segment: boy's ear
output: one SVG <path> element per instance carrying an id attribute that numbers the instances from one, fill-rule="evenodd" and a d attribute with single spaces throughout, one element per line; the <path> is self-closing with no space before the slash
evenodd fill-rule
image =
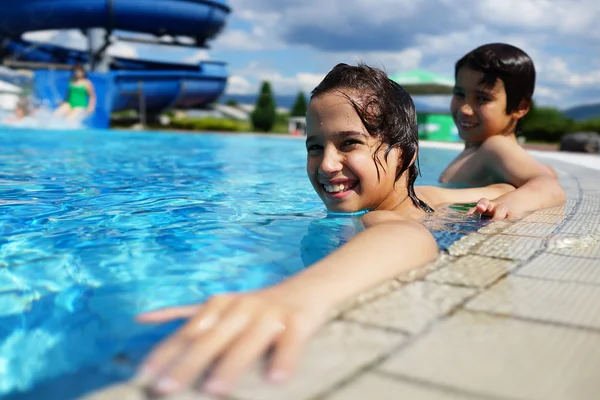
<path id="1" fill-rule="evenodd" d="M 512 118 L 516 120 L 518 120 L 524 117 L 529 111 L 531 107 L 532 101 L 526 99 L 522 99 L 519 104 L 518 108 L 511 113 Z"/>

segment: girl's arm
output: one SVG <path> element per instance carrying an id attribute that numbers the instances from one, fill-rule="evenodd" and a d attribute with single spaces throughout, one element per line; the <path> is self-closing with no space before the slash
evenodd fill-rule
<path id="1" fill-rule="evenodd" d="M 96 103 L 97 99 L 94 86 L 89 79 L 87 83 L 87 88 L 89 99 L 89 103 L 87 108 L 87 112 L 91 114 L 92 113 L 93 113 L 96 107 Z"/>
<path id="2" fill-rule="evenodd" d="M 302 272 L 274 286 L 249 293 L 217 295 L 203 305 L 166 309 L 148 313 L 139 317 L 142 322 L 164 322 L 175 319 L 189 318 L 187 324 L 152 352 L 141 369 L 140 382 L 148 384 L 158 393 L 172 393 L 188 387 L 216 361 L 214 368 L 203 388 L 214 395 L 226 394 L 247 367 L 262 356 L 270 348 L 274 348 L 266 375 L 271 381 L 286 380 L 293 371 L 304 344 L 343 302 L 405 271 L 422 266 L 436 257 L 438 249 L 435 241 L 427 229 L 418 223 L 409 221 L 384 221 L 360 233 L 336 251 Z"/>

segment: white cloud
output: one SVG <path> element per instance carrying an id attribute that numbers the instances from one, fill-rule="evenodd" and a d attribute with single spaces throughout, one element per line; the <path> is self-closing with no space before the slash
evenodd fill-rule
<path id="1" fill-rule="evenodd" d="M 228 78 L 226 93 L 229 94 L 253 94 L 257 92 L 257 89 L 245 78 L 241 76 L 237 75 L 233 75 Z"/>
<path id="2" fill-rule="evenodd" d="M 210 56 L 206 50 L 195 50 L 197 51 L 193 51 L 193 53 L 188 56 L 183 58 L 182 61 L 185 63 L 189 63 L 193 64 L 198 63 L 202 61 L 210 60 Z"/>
<path id="3" fill-rule="evenodd" d="M 298 48 L 311 49 L 315 59 L 327 69 L 339 62 L 355 62 L 361 60 L 392 72 L 420 68 L 451 76 L 456 59 L 479 45 L 492 42 L 505 42 L 518 46 L 533 57 L 538 73 L 538 97 L 561 106 L 598 97 L 593 92 L 600 92 L 600 49 L 598 45 L 600 33 L 596 26 L 600 20 L 600 2 L 589 0 L 463 0 L 458 2 L 451 0 L 411 1 L 407 0 L 378 0 L 375 5 L 372 0 L 334 0 L 327 2 L 319 0 L 230 0 L 234 12 L 232 16 L 251 26 L 248 32 L 241 30 L 232 32 L 219 43 L 240 50 L 266 50 L 281 49 L 285 44 L 291 53 Z M 288 72 L 285 83 L 298 77 Z M 249 80 L 256 79 L 257 73 L 244 75 Z"/>

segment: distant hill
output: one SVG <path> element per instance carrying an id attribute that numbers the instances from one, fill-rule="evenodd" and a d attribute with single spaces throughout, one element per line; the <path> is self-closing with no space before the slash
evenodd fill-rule
<path id="1" fill-rule="evenodd" d="M 600 103 L 595 104 L 590 104 L 573 107 L 563 111 L 563 114 L 577 121 L 585 120 L 590 119 L 600 118 Z"/>
<path id="2" fill-rule="evenodd" d="M 240 104 L 255 104 L 257 95 L 249 94 L 225 94 L 219 99 L 219 103 L 226 103 L 227 101 L 232 99 L 236 101 Z M 276 106 L 284 108 L 291 109 L 295 101 L 296 95 L 276 95 L 275 98 Z M 426 104 L 421 103 L 415 100 L 415 104 L 417 111 L 425 112 L 448 113 L 449 104 L 446 108 L 432 107 Z"/>

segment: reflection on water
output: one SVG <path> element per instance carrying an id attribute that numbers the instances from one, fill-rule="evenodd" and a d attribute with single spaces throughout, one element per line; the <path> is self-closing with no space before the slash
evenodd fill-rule
<path id="1" fill-rule="evenodd" d="M 424 225 L 431 231 L 437 242 L 441 250 L 447 250 L 455 241 L 468 234 L 474 232 L 491 223 L 490 219 L 484 218 L 474 215 L 467 215 L 467 211 L 476 204 L 464 204 L 447 206 L 437 209 L 435 213 L 427 216 L 422 220 Z"/>

